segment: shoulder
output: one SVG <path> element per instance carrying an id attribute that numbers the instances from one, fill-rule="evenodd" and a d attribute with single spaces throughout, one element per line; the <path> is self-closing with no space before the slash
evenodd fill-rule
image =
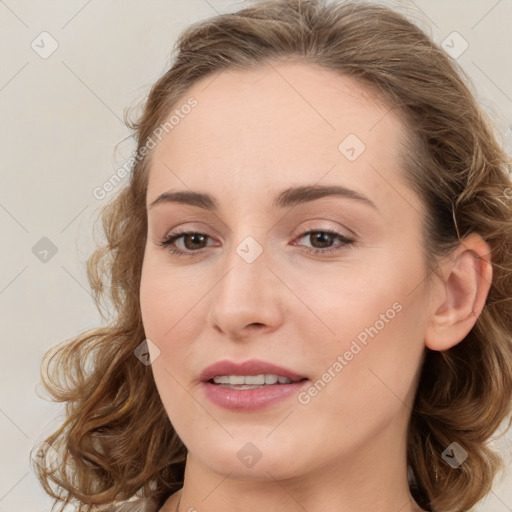
<path id="1" fill-rule="evenodd" d="M 105 508 L 101 508 L 98 512 L 158 512 L 158 507 L 155 501 L 147 499 L 138 499 L 134 500 L 128 500 L 123 502 L 119 502 L 110 506 Z"/>

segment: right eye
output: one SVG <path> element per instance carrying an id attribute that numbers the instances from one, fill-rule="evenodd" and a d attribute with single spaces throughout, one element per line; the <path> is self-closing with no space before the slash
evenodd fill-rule
<path id="1" fill-rule="evenodd" d="M 205 244 L 210 237 L 203 233 L 192 231 L 183 231 L 185 232 L 171 233 L 166 235 L 162 241 L 158 245 L 165 247 L 167 247 L 169 252 L 181 256 L 185 256 L 195 254 L 201 252 L 206 246 Z M 176 248 L 176 244 L 179 240 L 181 244 L 181 247 Z"/>

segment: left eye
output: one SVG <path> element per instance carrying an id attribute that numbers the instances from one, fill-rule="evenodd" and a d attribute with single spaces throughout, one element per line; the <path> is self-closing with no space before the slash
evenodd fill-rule
<path id="1" fill-rule="evenodd" d="M 354 241 L 336 232 L 329 230 L 311 230 L 301 235 L 298 240 L 305 238 L 309 240 L 312 246 L 313 247 L 305 247 L 308 252 L 320 253 L 331 252 L 339 250 L 344 246 L 351 244 Z M 337 240 L 340 242 L 341 246 L 333 247 L 333 243 Z"/>

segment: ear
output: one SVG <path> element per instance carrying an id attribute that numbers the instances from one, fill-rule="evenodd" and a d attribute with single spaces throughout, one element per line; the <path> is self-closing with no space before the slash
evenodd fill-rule
<path id="1" fill-rule="evenodd" d="M 478 234 L 472 233 L 462 240 L 460 246 L 454 251 L 449 259 L 441 263 L 442 281 L 434 294 L 433 301 L 433 314 L 429 320 L 425 334 L 425 343 L 428 348 L 438 351 L 446 350 L 463 340 L 473 327 L 484 306 L 492 281 L 492 268 L 490 258 L 490 247 Z"/>

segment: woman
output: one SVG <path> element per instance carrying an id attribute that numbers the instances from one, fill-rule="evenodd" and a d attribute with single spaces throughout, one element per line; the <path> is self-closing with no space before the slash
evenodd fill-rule
<path id="1" fill-rule="evenodd" d="M 103 211 L 102 220 L 108 242 L 87 261 L 90 281 L 98 301 L 109 293 L 116 313 L 109 325 L 86 333 L 48 353 L 44 366 L 59 363 L 45 383 L 57 400 L 68 403 L 68 420 L 45 442 L 63 455 L 57 467 L 38 471 L 46 491 L 64 503 L 78 503 L 78 510 L 231 511 L 467 511 L 488 493 L 501 460 L 486 443 L 509 413 L 512 388 L 512 198 L 508 159 L 455 63 L 416 26 L 388 8 L 355 2 L 329 3 L 318 0 L 271 0 L 195 24 L 180 36 L 173 66 L 153 85 L 140 120 L 133 125 L 139 143 L 130 183 Z"/>

